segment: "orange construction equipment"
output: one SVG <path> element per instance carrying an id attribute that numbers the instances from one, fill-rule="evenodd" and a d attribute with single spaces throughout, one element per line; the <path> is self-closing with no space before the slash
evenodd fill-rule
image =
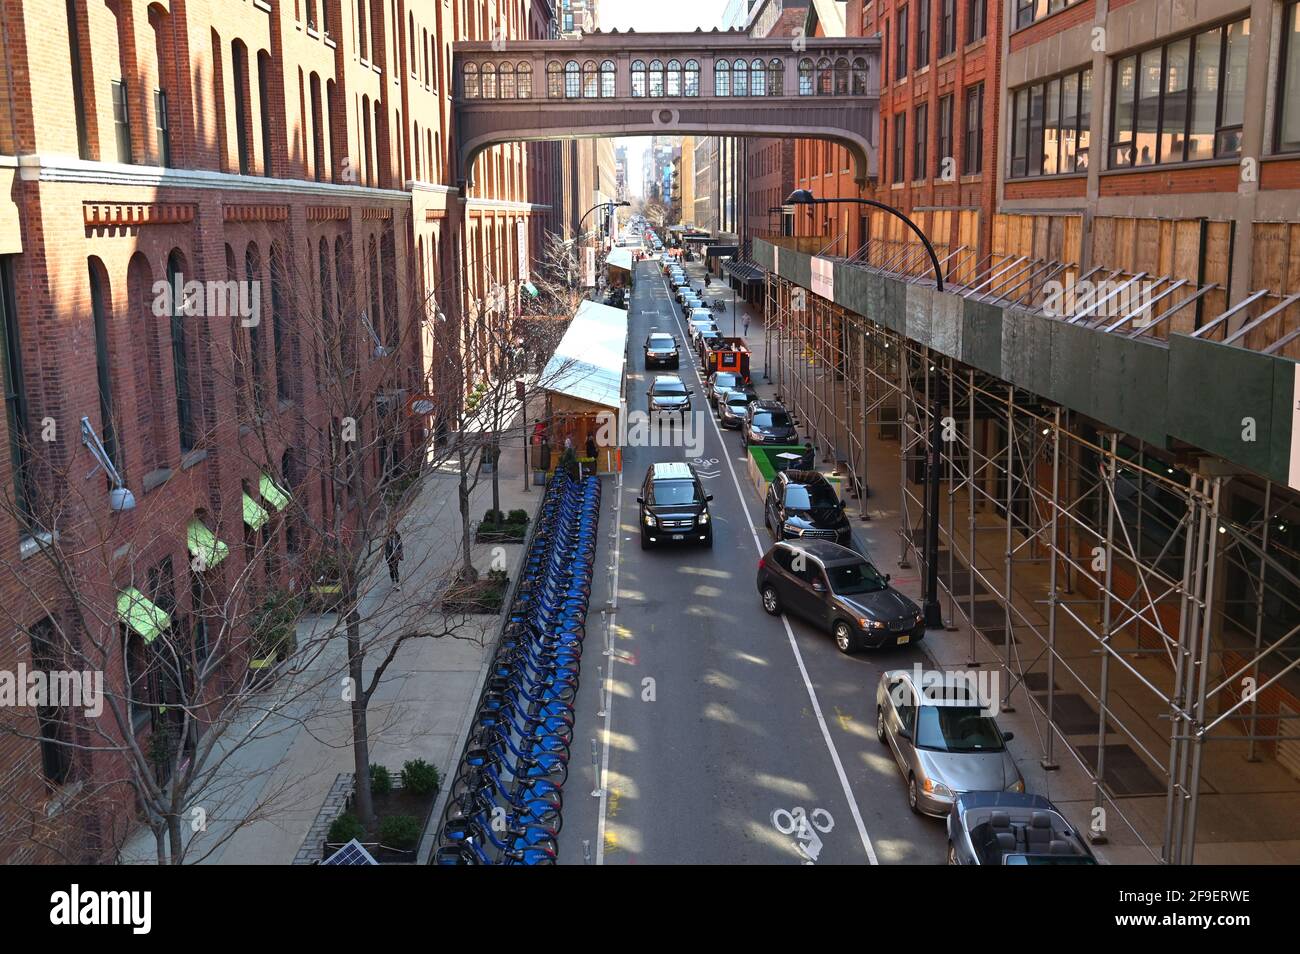
<path id="1" fill-rule="evenodd" d="M 737 337 L 723 337 L 721 347 L 709 349 L 705 345 L 700 349 L 703 368 L 706 375 L 719 371 L 740 373 L 746 381 L 750 379 L 750 351 L 744 343 L 744 339 Z"/>

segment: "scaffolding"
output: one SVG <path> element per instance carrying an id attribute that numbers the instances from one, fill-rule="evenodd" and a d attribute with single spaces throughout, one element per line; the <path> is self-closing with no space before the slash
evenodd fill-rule
<path id="1" fill-rule="evenodd" d="M 1250 796 L 1207 781 L 1207 753 L 1213 745 L 1214 777 L 1232 779 L 1234 760 L 1272 762 L 1270 781 L 1300 798 L 1297 708 L 1288 703 L 1300 654 L 1300 560 L 1295 545 L 1300 508 L 1293 492 L 1191 448 L 1175 456 L 958 362 L 768 272 L 764 301 L 769 343 L 763 369 L 789 410 L 840 477 L 861 519 L 870 520 L 868 458 L 882 441 L 897 442 L 901 507 L 897 562 L 927 572 L 926 520 L 938 521 L 937 570 L 946 620 L 963 617 L 970 628 L 969 664 L 977 664 L 977 638 L 996 654 L 1002 674 L 1003 708 L 1027 698 L 1047 771 L 1071 758 L 1090 781 L 1092 838 L 1140 844 L 1155 862 L 1193 863 L 1206 798 L 1214 798 L 1218 816 L 1233 810 L 1219 799 Z M 937 513 L 927 513 L 925 490 L 930 479 L 939 486 Z M 1005 282 L 995 291 L 959 290 L 1006 300 Z M 1097 326 L 1104 331 L 1134 331 L 1121 321 Z"/>

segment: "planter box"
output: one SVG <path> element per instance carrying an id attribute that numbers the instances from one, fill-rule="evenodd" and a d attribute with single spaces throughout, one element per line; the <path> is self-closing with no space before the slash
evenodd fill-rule
<path id="1" fill-rule="evenodd" d="M 426 805 L 413 804 L 403 805 L 391 803 L 408 802 L 421 798 L 405 793 L 401 785 L 400 776 L 394 776 L 392 791 L 386 795 L 373 795 L 377 817 L 384 817 L 395 814 L 410 814 L 421 822 L 421 832 L 427 831 L 438 797 L 438 791 L 427 797 Z M 416 864 L 419 851 L 419 844 L 409 850 L 386 846 L 378 842 L 369 842 L 362 840 L 363 847 L 381 864 Z M 323 841 L 322 846 L 322 860 L 329 857 L 346 844 Z M 344 811 L 352 812 L 355 802 L 355 793 L 348 798 Z M 385 808 L 407 808 L 407 811 L 385 811 Z"/>
<path id="2" fill-rule="evenodd" d="M 517 524 L 485 525 L 480 523 L 475 532 L 475 543 L 522 543 L 526 538 L 528 530 L 528 524 Z M 486 525 L 490 529 L 485 529 Z"/>
<path id="3" fill-rule="evenodd" d="M 472 584 L 461 584 L 458 591 L 454 596 L 442 599 L 441 608 L 444 612 L 474 615 L 496 615 L 502 610 L 509 587 L 508 579 L 499 584 L 486 579 L 481 579 Z"/>

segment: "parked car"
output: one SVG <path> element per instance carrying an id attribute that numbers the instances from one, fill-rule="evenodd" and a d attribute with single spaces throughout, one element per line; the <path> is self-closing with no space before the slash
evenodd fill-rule
<path id="1" fill-rule="evenodd" d="M 727 391 L 739 390 L 751 394 L 755 393 L 753 384 L 745 379 L 743 375 L 737 372 L 719 371 L 713 373 L 708 379 L 706 395 L 709 401 L 715 408 L 720 407 L 720 396 Z"/>
<path id="2" fill-rule="evenodd" d="M 687 326 L 693 348 L 697 343 L 698 336 L 701 331 L 707 330 L 718 331 L 717 325 L 712 316 L 705 310 L 694 310 L 689 314 Z"/>
<path id="3" fill-rule="evenodd" d="M 791 444 L 797 439 L 797 433 L 792 420 L 783 405 L 776 401 L 762 400 L 751 404 L 741 431 L 743 447 L 752 444 Z"/>
<path id="4" fill-rule="evenodd" d="M 711 548 L 713 540 L 711 516 L 708 505 L 713 496 L 706 493 L 691 465 L 681 462 L 650 464 L 638 498 L 641 547 L 647 549 L 665 542 L 692 542 Z"/>
<path id="5" fill-rule="evenodd" d="M 775 539 L 826 539 L 846 545 L 852 541 L 852 528 L 845 514 L 845 506 L 826 477 L 815 471 L 785 470 L 776 473 L 769 483 L 764 505 L 764 524 Z"/>
<path id="6" fill-rule="evenodd" d="M 901 645 L 917 641 L 925 635 L 923 617 L 916 603 L 890 586 L 888 574 L 882 575 L 866 557 L 846 547 L 824 540 L 791 540 L 774 543 L 759 561 L 757 585 L 764 610 L 774 616 L 784 611 L 803 617 L 815 626 L 831 634 L 841 652 L 848 654 L 862 649 Z"/>
<path id="7" fill-rule="evenodd" d="M 669 333 L 652 330 L 646 339 L 644 347 L 644 366 L 648 369 L 653 366 L 678 368 L 680 364 L 680 354 L 676 337 Z"/>
<path id="8" fill-rule="evenodd" d="M 752 394 L 742 390 L 731 390 L 725 392 L 718 402 L 720 426 L 724 428 L 739 429 L 742 425 L 749 405 L 755 399 Z"/>
<path id="9" fill-rule="evenodd" d="M 1097 860 L 1081 833 L 1071 825 L 1053 803 L 1041 795 L 1003 791 L 972 791 L 956 795 L 947 815 L 948 861 L 949 865 L 1096 865 Z"/>
<path id="10" fill-rule="evenodd" d="M 664 412 L 673 412 L 686 413 L 690 411 L 690 397 L 693 393 L 676 374 L 656 375 L 647 390 L 647 410 L 651 415 Z"/>
<path id="11" fill-rule="evenodd" d="M 890 670 L 882 673 L 876 691 L 877 739 L 889 747 L 907 784 L 909 806 L 917 813 L 938 816 L 946 815 L 959 794 L 976 791 L 997 791 L 1024 792 L 1024 780 L 1005 745 L 1014 735 L 1002 732 L 986 708 L 988 700 L 981 700 L 965 686 L 951 684 L 940 672 L 923 672 L 918 684 L 917 674 L 907 670 Z"/>

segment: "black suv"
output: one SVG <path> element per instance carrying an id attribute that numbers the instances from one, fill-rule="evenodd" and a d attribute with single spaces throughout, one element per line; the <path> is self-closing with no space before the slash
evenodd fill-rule
<path id="1" fill-rule="evenodd" d="M 691 410 L 690 396 L 694 392 L 686 386 L 677 374 L 661 374 L 654 377 L 647 391 L 647 411 L 651 414 L 670 412 L 684 414 Z"/>
<path id="2" fill-rule="evenodd" d="M 778 542 L 758 561 L 757 586 L 764 610 L 773 616 L 785 611 L 799 615 L 832 635 L 841 652 L 850 653 L 863 648 L 903 645 L 918 641 L 925 636 L 924 617 L 916 603 L 889 585 L 889 574 L 882 575 L 866 558 L 852 550 L 824 540 Z"/>
<path id="3" fill-rule="evenodd" d="M 644 361 L 646 369 L 655 366 L 678 368 L 680 364 L 680 357 L 677 340 L 673 334 L 653 330 L 647 337 L 644 347 Z"/>
<path id="4" fill-rule="evenodd" d="M 713 495 L 705 493 L 699 479 L 690 465 L 682 462 L 652 464 L 648 469 L 641 493 L 637 498 L 642 550 L 666 542 L 692 542 L 711 548 L 713 540 L 712 525 L 708 504 Z"/>
<path id="5" fill-rule="evenodd" d="M 789 414 L 780 402 L 765 400 L 752 403 L 741 429 L 742 444 L 746 446 L 750 444 L 791 444 L 796 441 L 797 433 Z"/>
<path id="6" fill-rule="evenodd" d="M 764 505 L 764 524 L 775 539 L 825 539 L 847 545 L 853 540 L 851 526 L 844 512 L 844 503 L 838 499 L 834 489 L 825 477 L 816 471 L 786 470 L 776 473 L 769 485 Z"/>

